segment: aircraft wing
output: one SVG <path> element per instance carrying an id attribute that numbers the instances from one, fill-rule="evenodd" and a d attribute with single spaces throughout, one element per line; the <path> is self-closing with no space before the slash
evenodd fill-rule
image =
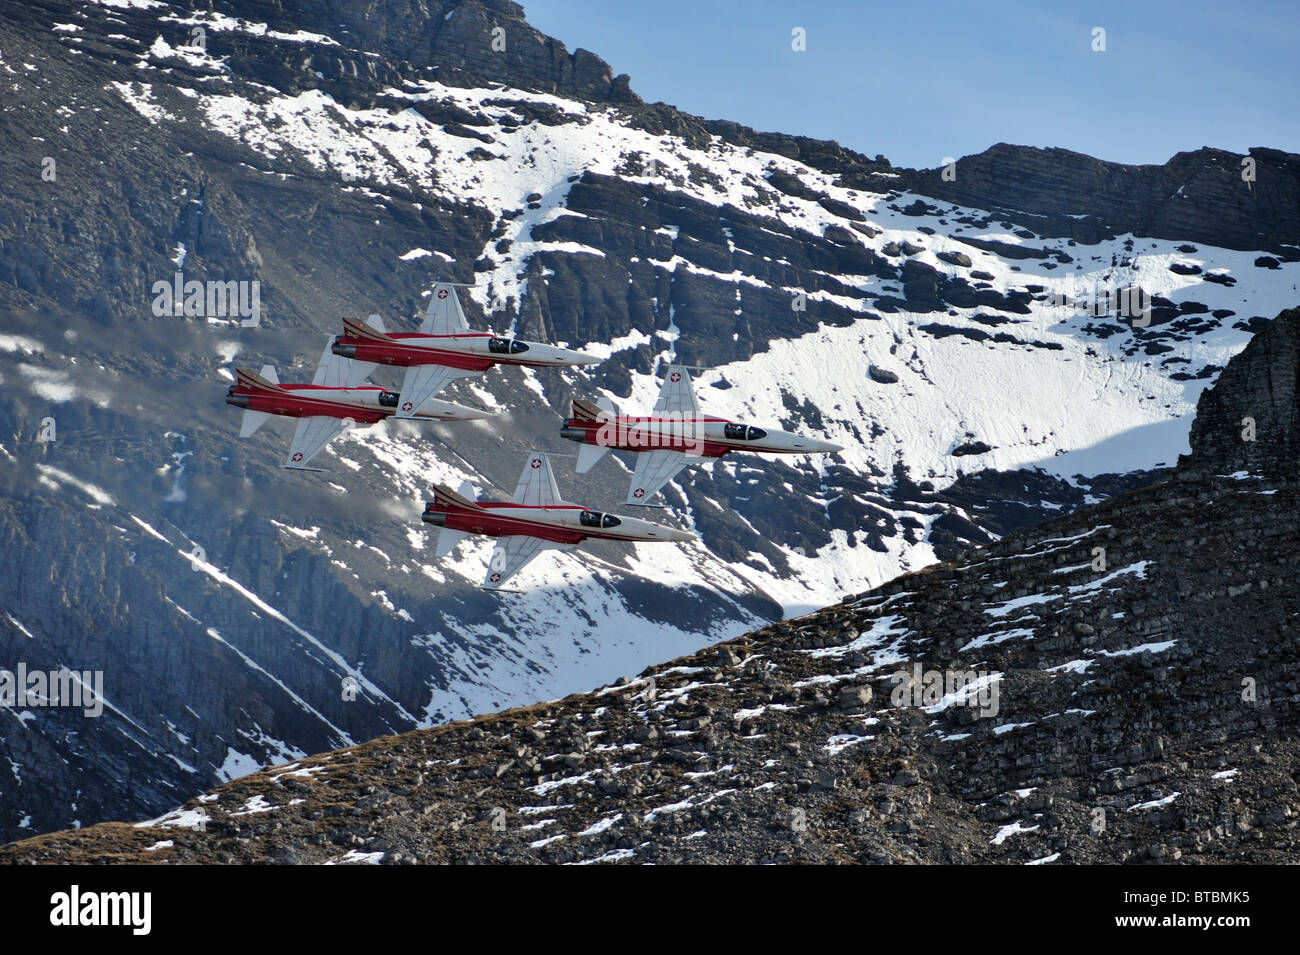
<path id="1" fill-rule="evenodd" d="M 312 384 L 335 388 L 352 388 L 360 386 L 372 370 L 376 367 L 374 363 L 360 362 L 346 359 L 331 352 L 332 336 L 327 340 L 319 365 L 313 378 Z"/>
<path id="2" fill-rule="evenodd" d="M 293 439 L 285 466 L 289 468 L 305 468 L 308 462 L 326 446 L 329 441 L 345 428 L 343 420 L 332 416 L 317 415 L 300 418 Z"/>
<path id="3" fill-rule="evenodd" d="M 687 464 L 686 455 L 678 451 L 665 449 L 638 452 L 635 470 L 626 503 L 636 505 L 646 505 L 658 492 L 667 483 Z"/>
<path id="4" fill-rule="evenodd" d="M 500 589 L 509 579 L 546 548 L 554 545 L 542 539 L 523 535 L 509 535 L 498 538 L 489 561 L 488 572 L 481 587 L 490 590 Z"/>
<path id="5" fill-rule="evenodd" d="M 408 367 L 400 392 L 400 403 L 395 416 L 399 418 L 412 418 L 426 402 L 437 394 L 456 378 L 477 375 L 479 372 L 439 365 L 414 365 Z"/>
<path id="6" fill-rule="evenodd" d="M 442 335 L 462 334 L 468 332 L 469 328 L 454 285 L 447 283 L 439 283 L 434 286 L 424 320 L 420 330 L 423 334 Z"/>
<path id="7" fill-rule="evenodd" d="M 560 496 L 549 460 L 546 454 L 534 451 L 530 453 L 519 479 L 513 498 L 514 503 L 528 506 L 541 507 L 564 503 Z"/>
<path id="8" fill-rule="evenodd" d="M 694 392 L 691 379 L 686 367 L 670 364 L 658 399 L 653 407 L 654 412 L 668 412 L 687 417 L 699 417 L 700 411 Z"/>

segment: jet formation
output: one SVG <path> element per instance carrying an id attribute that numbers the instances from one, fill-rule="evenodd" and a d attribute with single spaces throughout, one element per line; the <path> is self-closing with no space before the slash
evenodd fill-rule
<path id="1" fill-rule="evenodd" d="M 481 375 L 495 366 L 574 367 L 597 364 L 600 359 L 580 351 L 470 330 L 453 283 L 435 284 L 419 332 L 388 332 L 379 316 L 343 319 L 343 333 L 329 338 L 311 384 L 280 383 L 275 367 L 266 364 L 259 373 L 240 368 L 225 402 L 244 410 L 239 437 L 248 438 L 274 415 L 299 419 L 283 468 L 311 471 L 307 464 L 336 436 L 349 428 L 368 426 L 390 417 L 419 421 L 465 421 L 491 418 L 493 413 L 439 400 L 436 395 L 455 379 Z M 625 504 L 650 507 L 664 485 L 693 460 L 715 459 L 736 451 L 793 454 L 834 453 L 842 446 L 769 427 L 764 428 L 709 415 L 700 409 L 687 366 L 669 365 L 658 400 L 647 416 L 623 416 L 605 396 L 594 404 L 577 397 L 559 435 L 579 444 L 576 472 L 585 474 L 609 451 L 633 452 L 637 460 Z M 436 554 L 444 558 L 468 535 L 482 535 L 496 539 L 482 588 L 497 591 L 545 549 L 571 550 L 588 539 L 646 542 L 685 542 L 697 539 L 693 533 L 629 516 L 613 514 L 562 500 L 547 453 L 530 451 L 511 502 L 481 499 L 467 482 L 456 491 L 439 484 L 421 516 L 422 522 L 439 527 Z M 405 368 L 402 388 L 394 393 L 367 380 L 380 365 Z"/>

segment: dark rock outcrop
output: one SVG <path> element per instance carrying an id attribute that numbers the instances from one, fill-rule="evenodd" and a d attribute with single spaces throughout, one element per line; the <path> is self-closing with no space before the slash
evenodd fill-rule
<path id="1" fill-rule="evenodd" d="M 1215 384 L 1201 394 L 1190 436 L 1191 454 L 1180 460 L 1180 466 L 1186 470 L 1225 475 L 1241 471 L 1270 476 L 1295 473 L 1300 467 L 1300 391 L 1297 387 L 1300 370 L 1300 307 L 1282 312 L 1261 329 L 1221 373 Z"/>
<path id="2" fill-rule="evenodd" d="M 1006 218 L 1043 235 L 1067 236 L 1089 242 L 1125 232 L 1160 238 L 1203 241 L 1238 249 L 1268 249 L 1293 261 L 1300 231 L 1300 155 L 1267 148 L 1252 148 L 1246 156 L 1210 148 L 1180 153 L 1162 165 L 1135 166 L 1108 162 L 1060 148 L 1035 148 L 1000 143 L 981 153 L 958 160 L 956 179 L 944 180 L 941 169 L 918 172 L 908 181 L 913 189 L 925 195 L 1005 214 Z M 1088 215 L 1075 218 L 1082 209 Z"/>

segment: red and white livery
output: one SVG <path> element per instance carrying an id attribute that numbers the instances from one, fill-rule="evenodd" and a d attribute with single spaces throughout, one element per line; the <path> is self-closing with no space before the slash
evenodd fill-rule
<path id="1" fill-rule="evenodd" d="M 425 401 L 437 394 L 455 378 L 479 375 L 496 364 L 535 367 L 574 366 L 599 363 L 601 359 L 578 351 L 470 330 L 453 283 L 441 283 L 434 286 L 427 311 L 419 333 L 389 333 L 351 318 L 344 318 L 344 333 L 333 340 L 332 349 L 335 355 L 363 362 L 407 368 L 401 391 L 402 401 L 395 413 L 397 417 L 412 417 Z"/>
<path id="2" fill-rule="evenodd" d="M 313 470 L 306 466 L 337 434 L 353 426 L 367 426 L 394 415 L 404 396 L 363 382 L 374 366 L 347 361 L 332 354 L 332 343 L 327 345 L 311 384 L 280 384 L 274 367 L 266 364 L 259 375 L 245 369 L 237 369 L 237 381 L 226 392 L 226 403 L 245 409 L 239 437 L 246 438 L 253 434 L 273 415 L 295 417 L 299 420 L 284 468 Z M 420 420 L 442 421 L 483 419 L 492 416 L 488 412 L 433 399 L 424 402 L 411 417 Z"/>
<path id="3" fill-rule="evenodd" d="M 573 400 L 573 415 L 562 428 L 561 436 L 581 443 L 576 470 L 584 474 L 609 450 L 633 451 L 638 457 L 626 504 L 648 506 L 660 489 L 694 458 L 719 458 L 734 451 L 795 454 L 833 453 L 842 450 L 841 445 L 772 428 L 760 428 L 702 413 L 695 395 L 688 369 L 683 366 L 670 365 L 652 414 L 643 417 L 621 416 L 606 397 L 595 405 L 578 399 Z"/>
<path id="4" fill-rule="evenodd" d="M 435 487 L 434 500 L 427 503 L 421 520 L 440 527 L 436 555 L 447 556 L 467 534 L 487 535 L 497 538 L 482 589 L 500 590 L 507 581 L 545 548 L 571 550 L 590 538 L 623 541 L 695 541 L 695 534 L 638 519 L 603 513 L 561 499 L 547 454 L 533 451 L 527 459 L 511 502 L 475 500 L 474 489 L 465 483 L 458 493 L 442 485 Z"/>

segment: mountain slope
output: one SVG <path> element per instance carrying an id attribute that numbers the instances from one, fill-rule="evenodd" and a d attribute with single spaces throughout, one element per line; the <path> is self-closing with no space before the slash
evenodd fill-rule
<path id="1" fill-rule="evenodd" d="M 38 837 L 0 850 L 9 862 L 851 862 L 1288 862 L 1296 850 L 1300 645 L 1294 550 L 1286 545 L 1298 528 L 1295 458 L 1263 449 L 1252 472 L 1223 475 L 1213 408 L 1250 399 L 1240 368 L 1262 370 L 1284 387 L 1294 387 L 1300 367 L 1286 346 L 1300 336 L 1300 309 L 1292 309 L 1261 334 L 1200 403 L 1196 448 L 1172 479 L 1015 534 L 960 559 L 902 577 L 814 614 L 777 624 L 590 693 L 294 761 L 229 783 L 155 820 Z M 1276 422 L 1294 438 L 1300 419 L 1293 411 Z M 931 672 L 950 690 L 926 697 Z M 917 673 L 916 696 L 902 692 Z"/>
<path id="2" fill-rule="evenodd" d="M 274 761 L 579 690 L 828 603 L 1040 520 L 1151 482 L 1185 450 L 1192 408 L 1219 371 L 1295 292 L 1297 228 L 1287 208 L 1296 158 L 1261 150 L 1254 184 L 1224 176 L 1232 163 L 1212 151 L 1137 170 L 1006 146 L 959 162 L 956 183 L 799 137 L 762 133 L 644 103 L 600 59 L 536 34 L 513 3 L 329 4 L 0 1 L 5 149 L 0 165 L 0 378 L 0 554 L 0 652 L 31 667 L 102 670 L 109 709 L 95 720 L 54 708 L 0 709 L 7 770 L 0 766 L 0 832 L 5 836 L 164 810 L 191 792 Z M 847 445 L 841 456 L 780 461 L 741 456 L 686 471 L 668 490 L 669 519 L 698 531 L 702 544 L 682 549 L 602 547 L 539 560 L 519 578 L 528 593 L 504 599 L 479 593 L 487 541 L 435 562 L 417 513 L 436 481 L 508 493 L 528 448 L 570 452 L 556 432 L 570 396 L 608 394 L 631 411 L 651 404 L 668 357 L 700 366 L 701 400 L 710 411 L 806 431 Z M 591 372 L 495 373 L 453 389 L 450 398 L 503 411 L 489 426 L 382 426 L 341 440 L 319 459 L 328 473 L 290 476 L 276 468 L 289 437 L 279 424 L 242 443 L 222 394 L 236 366 L 276 363 L 284 380 L 306 380 L 341 315 L 381 312 L 391 327 L 409 327 L 434 279 L 479 282 L 465 300 L 473 325 L 595 350 L 609 359 Z M 155 314 L 153 284 L 184 279 L 260 282 L 261 321 Z M 608 508 L 626 494 L 628 464 L 607 460 L 587 476 L 560 475 L 569 496 Z M 1081 310 L 1094 296 L 1136 282 L 1154 297 L 1149 328 Z M 1094 180 L 1059 210 L 1044 184 L 1087 167 Z M 1185 184 L 1193 205 L 1161 211 Z M 1257 242 L 1243 239 L 1243 216 L 1254 218 Z M 48 417 L 58 438 L 39 440 Z"/>

